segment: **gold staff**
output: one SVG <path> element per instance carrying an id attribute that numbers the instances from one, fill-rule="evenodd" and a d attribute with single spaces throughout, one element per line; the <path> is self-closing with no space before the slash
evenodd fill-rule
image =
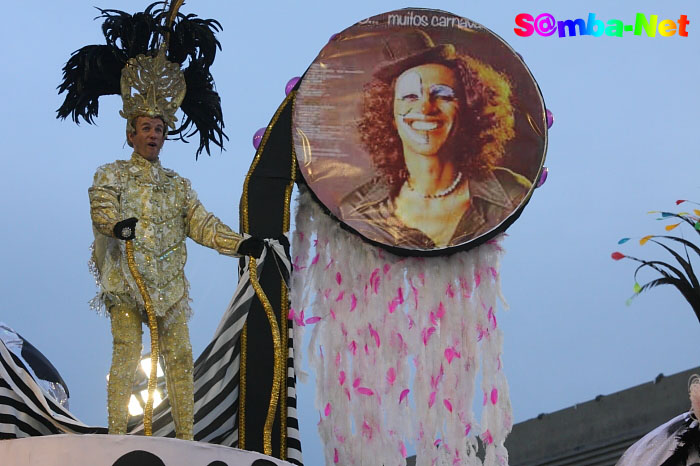
<path id="1" fill-rule="evenodd" d="M 150 297 L 143 279 L 136 266 L 132 240 L 126 240 L 126 252 L 128 267 L 138 287 L 143 300 L 147 315 L 151 342 L 151 365 L 148 383 L 148 396 L 145 407 L 143 420 L 144 426 L 144 432 L 146 436 L 152 436 L 152 421 L 154 394 L 157 382 L 157 367 L 159 355 L 158 332 L 157 321 Z"/>

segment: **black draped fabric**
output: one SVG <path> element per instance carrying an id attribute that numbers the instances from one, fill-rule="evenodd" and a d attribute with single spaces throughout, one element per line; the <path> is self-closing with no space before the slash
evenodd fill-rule
<path id="1" fill-rule="evenodd" d="M 289 217 L 289 207 L 286 196 L 290 194 L 296 170 L 291 133 L 291 119 L 294 91 L 279 107 L 262 140 L 246 182 L 246 189 L 240 205 L 241 223 L 245 233 L 264 238 L 276 238 L 286 233 L 284 219 Z M 274 354 L 271 329 L 264 308 L 258 299 L 253 301 L 247 321 L 247 347 L 243 348 L 241 355 L 247 358 L 246 373 L 240 384 L 245 384 L 244 423 L 240 428 L 244 429 L 245 449 L 263 452 L 263 432 L 271 395 Z M 279 407 L 276 415 L 272 435 L 273 456 L 280 457 L 282 435 L 280 415 L 287 417 L 286 424 L 287 461 L 301 465 L 301 447 L 298 435 L 298 422 L 288 415 L 296 412 L 295 381 L 293 370 L 288 370 L 286 381 L 287 386 L 286 413 L 280 413 Z M 283 303 L 282 288 L 283 279 L 274 267 L 267 267 L 259 277 L 260 283 L 273 308 L 283 339 L 287 338 L 291 346 L 293 322 L 289 320 L 283 309 L 287 309 L 287 303 Z M 293 369 L 293 360 L 290 356 L 287 367 Z M 285 336 L 284 327 L 290 329 Z"/>

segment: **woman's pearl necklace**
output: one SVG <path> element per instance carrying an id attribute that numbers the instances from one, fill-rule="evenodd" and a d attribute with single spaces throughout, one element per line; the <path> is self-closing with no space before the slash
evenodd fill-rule
<path id="1" fill-rule="evenodd" d="M 452 193 L 460 184 L 462 180 L 463 176 L 462 172 L 458 172 L 458 173 L 451 185 L 444 189 L 433 194 L 426 194 L 418 193 L 413 187 L 407 179 L 407 186 L 411 191 L 415 192 L 423 197 L 423 198 L 428 199 L 441 198 L 446 196 Z"/>

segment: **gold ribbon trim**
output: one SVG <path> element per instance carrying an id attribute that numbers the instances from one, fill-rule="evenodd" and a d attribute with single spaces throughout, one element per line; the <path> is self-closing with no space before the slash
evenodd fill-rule
<path id="1" fill-rule="evenodd" d="M 280 395 L 283 374 L 283 363 L 280 332 L 274 311 L 257 278 L 257 267 L 256 258 L 250 257 L 249 268 L 250 280 L 258 298 L 261 302 L 265 311 L 272 333 L 274 359 L 273 360 L 273 376 L 269 407 L 263 431 L 263 450 L 266 455 L 272 456 L 272 431 Z"/>

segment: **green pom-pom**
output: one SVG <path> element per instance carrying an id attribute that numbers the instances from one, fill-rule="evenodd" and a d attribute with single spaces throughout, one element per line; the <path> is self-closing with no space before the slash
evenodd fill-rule
<path id="1" fill-rule="evenodd" d="M 640 287 L 639 283 L 635 283 L 633 288 L 635 293 L 639 293 L 641 290 L 641 285 Z"/>

